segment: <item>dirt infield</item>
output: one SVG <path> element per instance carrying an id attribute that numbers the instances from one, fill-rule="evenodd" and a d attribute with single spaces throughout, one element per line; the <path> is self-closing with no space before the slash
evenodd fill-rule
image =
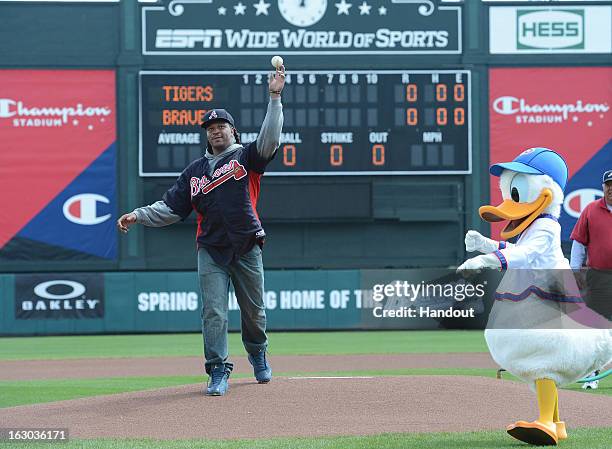
<path id="1" fill-rule="evenodd" d="M 0 420 L 4 427 L 68 427 L 71 437 L 85 438 L 102 437 L 147 437 L 160 439 L 213 438 L 266 438 L 278 436 L 362 435 L 389 432 L 467 431 L 473 430 L 498 429 L 502 432 L 505 426 L 517 419 L 532 419 L 536 416 L 535 397 L 525 384 L 488 378 L 456 376 L 405 376 L 365 378 L 276 378 L 269 385 L 260 385 L 249 379 L 232 379 L 229 393 L 224 397 L 207 397 L 202 394 L 202 383 L 162 389 L 0 409 Z M 560 390 L 561 416 L 567 423 L 570 434 L 572 427 L 612 426 L 612 415 L 601 411 L 612 409 L 612 397 Z"/>
<path id="2" fill-rule="evenodd" d="M 76 359 L 71 360 L 0 361 L 0 380 L 20 380 L 105 377 L 199 375 L 204 373 L 202 357 L 165 357 L 161 358 Z M 496 369 L 497 366 L 488 353 L 450 353 L 446 354 L 397 354 L 375 355 L 309 356 L 270 356 L 270 360 L 275 372 L 294 372 L 298 373 L 334 371 L 387 370 L 417 368 L 487 368 Z M 234 373 L 251 373 L 252 369 L 244 356 L 237 356 L 232 358 L 235 364 Z"/>

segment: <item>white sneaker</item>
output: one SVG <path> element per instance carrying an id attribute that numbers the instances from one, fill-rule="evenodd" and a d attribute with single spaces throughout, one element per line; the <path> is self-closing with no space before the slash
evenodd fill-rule
<path id="1" fill-rule="evenodd" d="M 587 382 L 583 383 L 582 388 L 583 389 L 597 389 L 598 387 L 599 381 L 597 380 L 595 381 Z"/>
<path id="2" fill-rule="evenodd" d="M 599 380 L 596 380 L 592 381 L 583 383 L 582 388 L 583 389 L 596 389 L 598 388 Z M 599 375 L 599 370 L 597 370 L 592 372 L 588 375 L 585 377 L 590 378 Z"/>

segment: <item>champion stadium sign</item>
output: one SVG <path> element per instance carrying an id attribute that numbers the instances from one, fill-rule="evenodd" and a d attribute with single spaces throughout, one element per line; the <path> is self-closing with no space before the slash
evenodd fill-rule
<path id="1" fill-rule="evenodd" d="M 461 54 L 461 7 L 428 0 L 303 0 L 192 0 L 188 1 L 172 0 L 161 6 L 142 7 L 142 54 L 147 55 L 391 55 L 416 54 Z"/>

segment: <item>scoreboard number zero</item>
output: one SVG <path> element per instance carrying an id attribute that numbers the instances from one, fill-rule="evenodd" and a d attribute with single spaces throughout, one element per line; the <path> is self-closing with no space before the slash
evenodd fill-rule
<path id="1" fill-rule="evenodd" d="M 470 72 L 463 70 L 433 71 L 305 71 L 288 73 L 282 97 L 284 117 L 281 145 L 274 160 L 268 165 L 267 175 L 367 175 L 464 174 L 471 172 L 471 131 Z M 225 108 L 233 115 L 243 143 L 256 140 L 268 104 L 267 71 L 238 72 L 231 71 L 201 72 L 149 72 L 140 72 L 140 176 L 176 176 L 194 159 L 201 157 L 206 138 L 199 125 L 204 114 L 212 108 Z"/>

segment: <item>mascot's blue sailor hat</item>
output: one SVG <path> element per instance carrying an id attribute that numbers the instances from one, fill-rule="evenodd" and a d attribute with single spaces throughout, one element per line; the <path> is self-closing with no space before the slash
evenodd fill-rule
<path id="1" fill-rule="evenodd" d="M 490 167 L 490 173 L 495 176 L 500 176 L 503 170 L 505 169 L 520 173 L 533 174 L 545 174 L 549 176 L 564 190 L 567 182 L 568 174 L 568 168 L 564 159 L 558 154 L 552 150 L 540 147 L 538 148 L 531 148 L 524 151 L 511 162 L 499 163 L 495 164 Z"/>

